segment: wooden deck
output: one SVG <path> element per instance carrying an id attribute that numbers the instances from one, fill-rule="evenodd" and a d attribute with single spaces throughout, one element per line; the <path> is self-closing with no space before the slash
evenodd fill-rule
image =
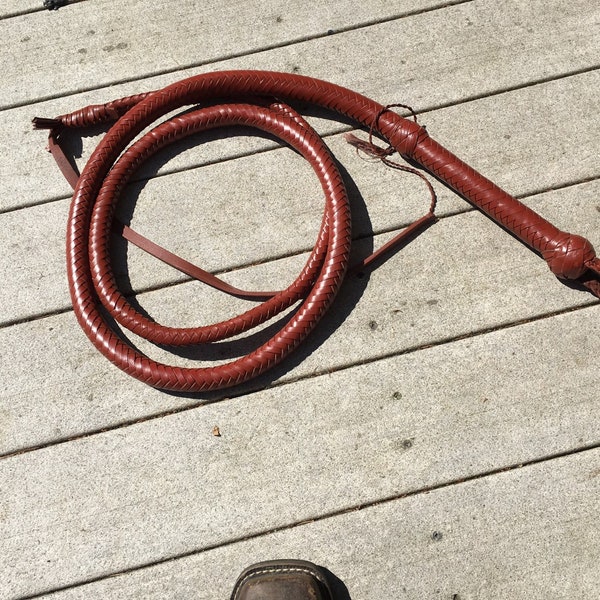
<path id="1" fill-rule="evenodd" d="M 470 0 L 208 1 L 79 0 L 55 11 L 42 10 L 42 0 L 5 0 L 0 7 L 0 43 L 4 70 L 0 92 L 0 237 L 0 365 L 0 599 L 227 599 L 239 571 L 253 562 L 274 558 L 302 558 L 324 565 L 344 583 L 351 600 L 597 599 L 600 595 L 600 331 L 598 299 L 555 279 L 540 258 L 439 184 L 438 222 L 365 278 L 349 277 L 332 311 L 301 349 L 274 372 L 241 388 L 201 397 L 183 397 L 156 391 L 126 376 L 99 355 L 78 327 L 70 307 L 64 260 L 65 226 L 71 191 L 46 151 L 44 133 L 31 130 L 31 117 L 55 115 L 129 94 L 155 89 L 193 74 L 237 68 L 297 72 L 341 84 L 384 103 L 412 104 L 431 136 L 562 229 L 583 235 L 600 248 L 600 5 L 588 0 Z M 313 242 L 322 212 L 321 192 L 309 168 L 297 155 L 267 139 L 238 135 L 179 150 L 146 168 L 132 224 L 155 241 L 239 286 L 275 289 L 294 278 Z M 342 139 L 349 125 L 309 116 L 347 172 L 358 257 L 427 211 L 428 197 L 418 179 L 361 159 Z M 128 278 L 140 304 L 161 322 L 180 324 L 211 322 L 247 305 L 214 292 L 130 247 L 120 276 Z M 100 138 L 87 134 L 73 145 L 82 165 Z"/>

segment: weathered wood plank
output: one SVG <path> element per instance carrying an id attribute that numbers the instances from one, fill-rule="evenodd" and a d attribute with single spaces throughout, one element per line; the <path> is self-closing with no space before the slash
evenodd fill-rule
<path id="1" fill-rule="evenodd" d="M 0 23 L 0 55 L 9 56 L 16 42 L 20 43 L 23 60 L 18 63 L 5 63 L 4 84 L 0 93 L 0 109 L 49 97 L 146 77 L 158 73 L 183 69 L 301 41 L 305 39 L 371 23 L 446 4 L 438 0 L 371 0 L 367 3 L 358 4 L 352 0 L 344 0 L 329 4 L 313 0 L 292 4 L 283 0 L 271 0 L 259 2 L 210 0 L 199 4 L 192 0 L 149 3 L 143 0 L 123 0 L 117 5 L 110 0 L 95 0 L 92 7 L 88 3 L 74 4 L 58 11 L 35 12 Z M 69 35 L 56 35 L 56 30 L 69 31 Z M 52 40 L 51 53 L 48 46 L 48 39 Z"/>
<path id="2" fill-rule="evenodd" d="M 542 260 L 476 213 L 467 213 L 439 222 L 373 273 L 369 280 L 352 278 L 346 283 L 336 303 L 309 340 L 277 370 L 251 384 L 253 388 L 267 385 L 272 379 L 284 381 L 334 369 L 480 331 L 579 306 L 594 301 L 589 294 L 570 289 L 553 278 Z M 117 370 L 97 352 L 77 326 L 71 312 L 0 330 L 0 361 L 4 368 L 1 389 L 2 423 L 0 445 L 3 453 L 111 426 L 199 401 L 175 397 L 152 390 Z M 224 318 L 249 305 L 233 299 L 225 301 L 222 295 L 193 282 L 137 296 L 139 303 L 160 322 L 173 325 L 192 325 Z M 542 213 L 568 229 L 578 224 L 584 236 L 598 230 L 600 215 L 596 207 L 600 182 L 591 182 L 531 199 Z M 254 289 L 291 280 L 307 257 L 300 255 L 232 273 L 232 283 Z M 139 342 L 155 358 L 188 365 L 187 359 L 168 356 Z M 211 358 L 225 358 L 233 351 L 227 343 L 214 347 Z M 589 353 L 598 354 L 598 338 L 589 334 Z M 560 397 L 568 395 L 568 380 L 553 389 Z M 576 356 L 579 352 L 575 345 L 565 350 L 567 356 Z M 219 397 L 234 393 L 226 390 Z"/>
<path id="3" fill-rule="evenodd" d="M 209 270 L 230 269 L 307 249 L 315 239 L 322 209 L 322 194 L 309 166 L 290 150 L 277 150 L 153 179 L 146 183 L 132 222 L 142 232 L 164 246 Z M 432 136 L 448 142 L 452 150 L 511 192 L 520 195 L 540 189 L 560 187 L 577 180 L 600 176 L 596 150 L 600 136 L 596 90 L 600 82 L 600 71 L 561 80 L 429 113 L 425 119 Z M 65 281 L 64 238 L 69 201 L 65 200 L 0 215 L 0 245 L 5 249 L 0 258 L 0 271 L 6 275 L 0 290 L 0 322 L 5 323 L 68 308 L 69 300 Z M 359 191 L 354 191 L 355 233 L 359 236 L 402 226 L 425 212 L 428 198 L 420 180 L 360 159 L 339 134 L 328 139 L 329 145 L 351 174 Z M 143 253 L 129 252 L 131 279 L 134 289 L 142 289 L 182 279 L 175 271 Z M 467 204 L 439 185 L 441 215 L 466 208 Z M 198 151 L 210 153 L 216 143 Z M 592 228 L 590 238 L 597 243 L 596 232 Z M 579 223 L 569 225 L 579 231 Z"/>
<path id="4" fill-rule="evenodd" d="M 50 157 L 43 152 L 44 134 L 31 131 L 32 116 L 54 116 L 91 103 L 105 102 L 116 97 L 159 88 L 183 77 L 213 69 L 249 68 L 299 72 L 345 85 L 380 101 L 409 103 L 419 110 L 447 104 L 579 70 L 597 65 L 597 50 L 594 38 L 599 9 L 595 3 L 579 0 L 575 6 L 553 1 L 551 10 L 546 2 L 475 2 L 281 48 L 193 69 L 6 111 L 0 112 L 0 144 L 11 149 L 12 160 L 0 163 L 3 193 L 0 197 L 0 211 L 69 195 L 69 189 Z M 185 152 L 169 163 L 167 168 L 183 168 L 266 146 L 245 140 L 214 144 L 215 151 Z M 550 136 L 559 116 L 569 123 L 568 109 L 573 102 L 578 119 L 583 116 L 585 128 L 599 111 L 577 106 L 578 99 L 566 95 L 564 106 L 554 105 L 554 110 L 544 115 L 551 120 L 549 129 L 541 128 L 538 134 Z M 538 99 L 533 95 L 515 117 L 515 132 L 529 116 Z M 85 160 L 98 138 L 84 138 L 81 152 Z M 319 129 L 326 133 L 332 129 L 329 124 Z M 495 132 L 490 139 L 497 143 L 498 136 Z M 550 36 L 553 41 L 551 49 L 546 43 Z"/>
<path id="5" fill-rule="evenodd" d="M 388 503 L 188 557 L 61 592 L 51 596 L 52 600 L 133 600 L 142 597 L 149 600 L 192 598 L 211 600 L 228 598 L 238 574 L 252 562 L 283 557 L 309 559 L 328 568 L 345 583 L 352 599 L 377 600 L 384 598 L 419 600 L 426 598 L 494 600 L 498 598 L 525 598 L 543 600 L 550 598 L 593 600 L 600 594 L 597 567 L 600 561 L 600 532 L 597 519 L 599 487 L 598 464 L 600 453 L 594 450 Z"/>
<path id="6" fill-rule="evenodd" d="M 600 330 L 596 309 L 590 308 L 308 380 L 32 452 L 0 460 L 0 489 L 12 491 L 2 499 L 0 582 L 3 598 L 18 598 L 225 543 L 246 536 L 341 510 L 599 443 L 596 355 Z M 547 488 L 528 472 L 529 511 L 514 498 L 503 477 L 492 477 L 487 484 L 498 505 L 474 512 L 483 531 L 494 514 L 503 532 L 513 526 L 530 527 L 541 518 L 549 527 L 571 525 L 588 544 L 594 537 L 581 522 L 572 523 L 573 498 L 550 495 L 540 504 Z M 561 470 L 557 461 L 540 469 L 540 478 L 573 486 L 569 471 L 581 485 L 576 496 L 590 512 L 598 479 L 591 476 L 598 459 L 583 471 Z M 445 538 L 465 541 L 449 520 L 425 518 L 419 529 L 423 544 L 433 530 L 441 530 Z M 447 514 L 463 504 L 446 497 L 439 509 Z M 346 549 L 355 547 L 352 534 L 343 544 Z M 427 498 L 420 496 L 415 510 L 427 505 Z M 385 526 L 373 539 L 387 535 Z M 211 434 L 217 424 L 222 437 Z M 380 556 L 384 565 L 393 556 Z"/>
<path id="7" fill-rule="evenodd" d="M 0 18 L 9 18 L 14 15 L 20 14 L 24 12 L 30 11 L 43 10 L 44 0 L 3 0 L 2 4 L 0 7 Z"/>

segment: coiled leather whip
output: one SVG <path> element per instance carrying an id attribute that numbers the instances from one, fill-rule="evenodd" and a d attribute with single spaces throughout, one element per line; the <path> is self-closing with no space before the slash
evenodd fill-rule
<path id="1" fill-rule="evenodd" d="M 394 151 L 422 166 L 545 258 L 552 272 L 560 278 L 576 281 L 600 297 L 600 263 L 591 244 L 583 238 L 559 230 L 435 142 L 420 125 L 355 92 L 333 84 L 300 75 L 258 71 L 233 71 L 197 75 L 156 91 L 87 107 L 53 119 L 34 118 L 34 127 L 50 129 L 50 149 L 75 189 L 70 210 L 67 234 L 67 266 L 71 298 L 78 322 L 97 349 L 123 371 L 156 388 L 180 391 L 199 391 L 232 387 L 267 371 L 295 349 L 314 327 L 334 300 L 346 273 L 351 242 L 350 213 L 344 184 L 334 161 L 323 141 L 285 101 L 313 104 L 348 117 L 390 143 L 387 151 L 365 142 L 362 147 L 383 158 Z M 162 249 L 126 227 L 121 228 L 124 236 L 179 269 L 235 296 L 263 298 L 263 302 L 244 313 L 221 323 L 193 328 L 168 328 L 139 313 L 119 290 L 110 266 L 109 245 L 115 208 L 124 187 L 141 164 L 161 148 L 198 131 L 238 124 L 264 130 L 293 147 L 310 162 L 323 188 L 326 204 L 318 239 L 299 277 L 285 290 L 278 292 L 243 292 Z M 218 366 L 186 368 L 158 363 L 130 346 L 112 325 L 104 310 L 122 326 L 155 343 L 170 346 L 190 345 L 214 342 L 245 332 L 299 302 L 294 314 L 271 339 L 243 357 Z M 97 147 L 79 177 L 66 158 L 59 143 L 67 128 L 85 127 L 115 121 Z M 135 137 L 163 115 L 189 105 L 201 107 L 167 119 L 134 142 Z M 430 212 L 410 228 L 408 234 L 433 220 L 433 203 Z"/>

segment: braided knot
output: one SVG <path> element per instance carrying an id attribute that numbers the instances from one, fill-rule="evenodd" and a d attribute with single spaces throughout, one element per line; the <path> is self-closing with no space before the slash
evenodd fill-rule
<path id="1" fill-rule="evenodd" d="M 547 262 L 551 270 L 557 277 L 572 280 L 577 279 L 583 275 L 589 267 L 590 263 L 595 260 L 596 256 L 595 251 L 590 242 L 581 236 L 570 234 L 562 231 L 560 236 L 552 241 L 548 248 L 542 252 L 542 256 Z"/>
<path id="2" fill-rule="evenodd" d="M 417 147 L 424 140 L 429 137 L 426 129 L 422 126 L 415 122 L 404 119 L 402 122 L 396 123 L 389 135 L 389 139 L 392 146 L 396 148 L 400 154 L 412 158 Z"/>

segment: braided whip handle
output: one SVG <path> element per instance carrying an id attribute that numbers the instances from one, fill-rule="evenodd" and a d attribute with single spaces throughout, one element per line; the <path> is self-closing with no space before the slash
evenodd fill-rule
<path id="1" fill-rule="evenodd" d="M 591 243 L 583 237 L 562 231 L 507 193 L 429 137 L 424 128 L 415 133 L 415 142 L 407 155 L 417 162 L 499 224 L 541 255 L 546 261 L 551 271 L 559 278 L 579 282 L 600 298 L 600 262 Z"/>

